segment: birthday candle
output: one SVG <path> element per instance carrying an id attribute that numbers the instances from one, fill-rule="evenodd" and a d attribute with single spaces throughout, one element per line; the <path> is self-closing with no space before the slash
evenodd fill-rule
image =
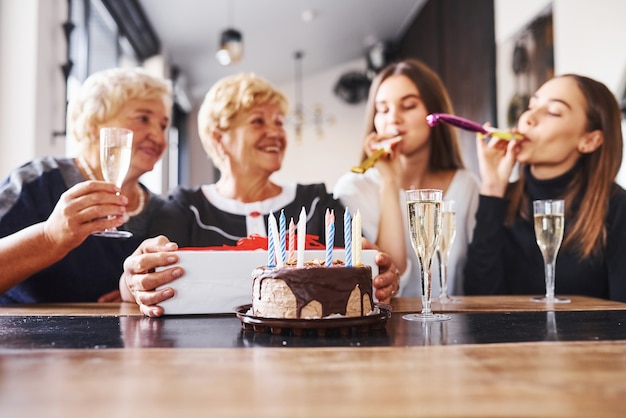
<path id="1" fill-rule="evenodd" d="M 361 221 L 361 215 L 358 209 L 352 221 L 352 241 L 353 251 L 352 249 L 353 265 L 356 266 L 360 266 L 362 263 L 362 244 Z"/>
<path id="2" fill-rule="evenodd" d="M 282 209 L 279 218 L 279 226 L 280 230 L 279 234 L 280 246 L 280 252 L 281 260 L 283 264 L 287 262 L 286 243 L 286 218 L 284 213 L 284 209 Z"/>
<path id="3" fill-rule="evenodd" d="M 297 267 L 304 267 L 304 257 L 306 234 L 306 211 L 303 206 L 298 220 L 297 231 L 297 241 L 298 239 L 297 248 Z"/>
<path id="4" fill-rule="evenodd" d="M 271 211 L 269 217 L 271 240 L 270 242 L 273 244 L 273 247 L 280 244 L 279 234 L 276 219 Z M 274 249 L 273 251 L 276 256 L 276 266 L 281 268 L 284 264 L 282 259 Z"/>
<path id="5" fill-rule="evenodd" d="M 275 244 L 273 240 L 272 226 L 269 216 L 268 219 L 268 255 L 267 266 L 270 267 L 275 267 Z M 270 216 L 272 216 L 271 214 L 270 212 Z"/>
<path id="6" fill-rule="evenodd" d="M 288 260 L 294 260 L 295 248 L 295 225 L 293 219 L 294 218 L 290 218 L 289 229 L 289 234 L 288 241 L 289 251 Z"/>
<path id="7" fill-rule="evenodd" d="M 344 212 L 344 231 L 345 259 L 346 267 L 352 267 L 352 232 L 350 212 L 347 207 Z"/>
<path id="8" fill-rule="evenodd" d="M 327 208 L 326 217 L 326 266 L 329 267 L 332 265 L 332 261 L 334 242 L 335 227 L 334 224 L 335 219 L 334 218 L 334 211 L 329 212 Z"/>

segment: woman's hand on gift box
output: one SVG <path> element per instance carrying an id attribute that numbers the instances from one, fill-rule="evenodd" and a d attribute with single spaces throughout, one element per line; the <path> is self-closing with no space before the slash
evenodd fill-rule
<path id="1" fill-rule="evenodd" d="M 179 257 L 174 252 L 178 250 L 178 244 L 171 242 L 165 235 L 147 239 L 124 261 L 124 269 L 119 284 L 123 300 L 137 303 L 145 316 L 156 317 L 161 316 L 165 310 L 157 304 L 173 297 L 175 293 L 174 289 L 165 285 L 184 275 L 184 270 L 178 265 Z"/>

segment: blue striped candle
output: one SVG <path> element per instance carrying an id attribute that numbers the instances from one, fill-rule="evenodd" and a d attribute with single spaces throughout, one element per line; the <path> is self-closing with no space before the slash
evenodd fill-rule
<path id="1" fill-rule="evenodd" d="M 286 217 L 284 213 L 284 209 L 282 209 L 279 218 L 279 229 L 280 251 L 281 259 L 283 264 L 287 262 L 286 238 L 287 230 L 286 221 Z"/>
<path id="2" fill-rule="evenodd" d="M 280 246 L 280 240 L 279 235 L 278 228 L 275 216 L 270 211 L 269 217 L 271 240 L 272 238 L 273 247 Z M 280 255 L 278 251 L 274 250 L 276 263 L 276 267 L 282 267 L 284 264 Z"/>
<path id="3" fill-rule="evenodd" d="M 352 221 L 352 231 L 353 253 L 353 266 L 360 266 L 362 263 L 362 238 L 361 217 L 360 210 L 358 209 Z"/>
<path id="4" fill-rule="evenodd" d="M 345 259 L 346 267 L 352 267 L 352 232 L 350 212 L 347 207 L 344 212 L 344 233 Z"/>

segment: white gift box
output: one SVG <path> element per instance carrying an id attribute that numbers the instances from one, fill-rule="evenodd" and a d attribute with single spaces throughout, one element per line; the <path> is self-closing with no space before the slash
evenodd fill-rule
<path id="1" fill-rule="evenodd" d="M 233 313 L 235 308 L 252 302 L 252 273 L 255 268 L 267 265 L 267 251 L 263 250 L 240 251 L 224 250 L 182 250 L 177 252 L 180 259 L 179 265 L 185 270 L 185 274 L 166 286 L 174 289 L 176 293 L 174 297 L 161 303 L 166 315 L 189 314 L 210 314 Z M 373 276 L 378 275 L 378 268 L 375 263 L 376 250 L 362 250 L 362 264 L 371 266 Z M 325 259 L 325 250 L 307 250 L 304 257 L 305 261 L 316 259 Z M 345 260 L 345 254 L 343 249 L 336 249 L 333 253 L 333 259 Z"/>

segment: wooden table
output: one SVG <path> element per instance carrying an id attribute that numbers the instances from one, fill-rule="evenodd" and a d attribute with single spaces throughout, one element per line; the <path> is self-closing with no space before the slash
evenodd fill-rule
<path id="1" fill-rule="evenodd" d="M 265 334 L 247 341 L 238 320 L 232 316 L 209 316 L 144 318 L 132 304 L 100 304 L 38 305 L 0 308 L 0 416 L 5 417 L 207 417 L 491 417 L 514 416 L 527 417 L 626 416 L 626 305 L 587 298 L 574 298 L 566 311 L 561 305 L 552 310 L 525 304 L 525 297 L 468 297 L 450 311 L 449 328 L 465 323 L 481 326 L 466 333 L 477 338 L 485 332 L 483 324 L 502 324 L 501 329 L 488 331 L 516 337 L 522 342 L 467 343 L 443 340 L 442 322 L 430 329 L 422 324 L 401 320 L 401 312 L 419 310 L 419 299 L 397 299 L 385 335 L 362 335 L 332 338 L 300 337 L 300 347 L 296 337 Z M 110 334 L 122 343 L 81 348 L 55 348 L 49 345 L 68 336 L 93 342 Z M 527 335 L 520 328 L 527 322 L 537 329 L 547 328 L 540 342 L 523 342 Z M 588 328 L 605 329 L 591 340 Z M 550 334 L 550 317 L 556 318 L 555 335 Z M 24 344 L 31 338 L 32 346 L 11 344 Z M 561 341 L 561 333 L 571 340 Z M 582 328 L 577 335 L 575 323 Z"/>
<path id="2" fill-rule="evenodd" d="M 455 303 L 439 303 L 437 297 L 432 300 L 431 307 L 434 312 L 527 312 L 566 311 L 625 310 L 626 310 L 626 303 L 617 302 L 582 296 L 568 295 L 562 296 L 571 300 L 571 303 L 559 303 L 549 304 L 531 301 L 531 298 L 538 295 L 517 296 L 454 296 Z M 394 312 L 416 312 L 421 310 L 422 305 L 421 298 L 397 298 L 392 301 Z"/>

